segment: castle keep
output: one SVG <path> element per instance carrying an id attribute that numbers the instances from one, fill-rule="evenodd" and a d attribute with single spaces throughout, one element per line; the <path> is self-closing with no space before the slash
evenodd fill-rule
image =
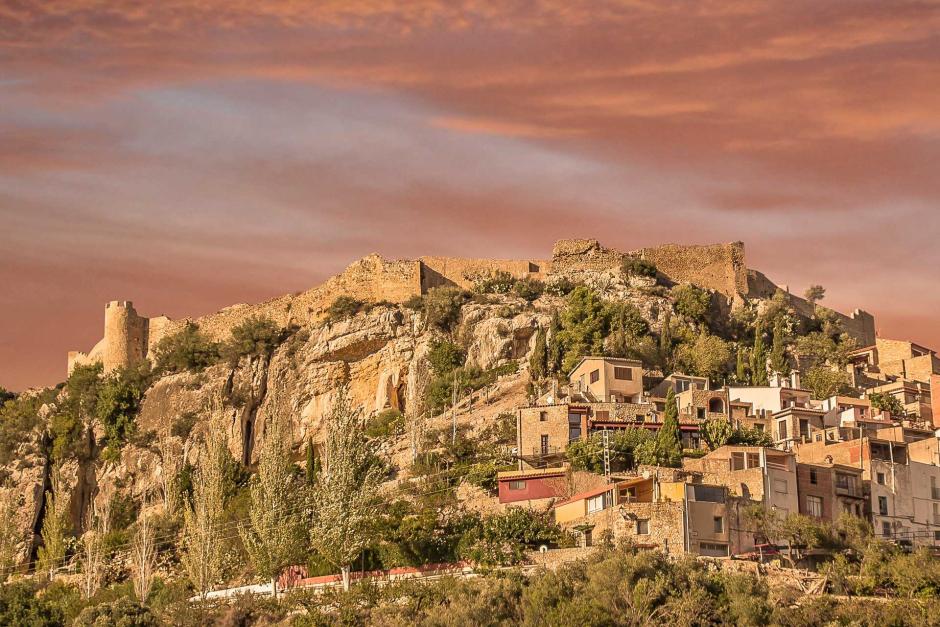
<path id="1" fill-rule="evenodd" d="M 667 245 L 645 248 L 627 253 L 604 247 L 595 239 L 572 239 L 555 242 L 551 259 L 499 260 L 427 256 L 412 260 L 387 260 L 375 253 L 362 258 L 320 286 L 296 295 L 287 295 L 254 305 L 239 304 L 197 319 L 172 320 L 164 316 L 149 318 L 138 315 L 130 301 L 112 301 L 106 305 L 104 336 L 88 353 L 73 351 L 68 354 L 68 371 L 80 364 L 100 362 L 106 371 L 129 365 L 147 357 L 161 338 L 178 330 L 189 321 L 196 322 L 205 333 L 217 340 L 225 340 L 232 328 L 251 316 L 265 316 L 282 326 L 306 324 L 321 319 L 325 310 L 338 296 L 348 296 L 362 301 L 402 303 L 435 287 L 454 286 L 466 289 L 472 286 L 474 277 L 491 272 L 506 272 L 517 278 L 529 277 L 542 279 L 584 272 L 600 272 L 617 269 L 627 255 L 641 257 L 654 263 L 661 274 L 676 283 L 691 283 L 723 295 L 734 308 L 751 298 L 770 298 L 778 288 L 762 274 L 746 267 L 743 242 L 708 245 Z M 851 316 L 838 314 L 847 332 L 864 346 L 875 344 L 874 317 L 857 309 Z M 790 295 L 791 304 L 802 314 L 812 313 L 813 305 L 795 295 Z"/>

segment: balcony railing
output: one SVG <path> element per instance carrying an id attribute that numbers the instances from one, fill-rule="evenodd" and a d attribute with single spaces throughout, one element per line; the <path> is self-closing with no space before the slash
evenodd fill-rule
<path id="1" fill-rule="evenodd" d="M 550 446 L 544 447 L 538 446 L 540 447 L 532 447 L 532 456 L 549 455 L 554 455 L 564 453 L 564 449 L 560 447 L 556 446 Z"/>
<path id="2" fill-rule="evenodd" d="M 862 492 L 860 487 L 856 485 L 842 484 L 836 484 L 835 491 L 836 489 L 836 494 L 841 495 L 855 497 L 862 497 Z"/>

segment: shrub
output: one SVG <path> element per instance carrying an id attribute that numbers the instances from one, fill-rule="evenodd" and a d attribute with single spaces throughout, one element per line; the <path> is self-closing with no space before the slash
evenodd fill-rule
<path id="1" fill-rule="evenodd" d="M 196 324 L 188 322 L 181 330 L 160 340 L 154 349 L 156 370 L 162 373 L 173 373 L 187 371 L 198 372 L 218 362 L 220 355 L 218 343 L 212 341 L 202 333 Z"/>
<path id="2" fill-rule="evenodd" d="M 456 368 L 463 366 L 466 357 L 462 350 L 455 344 L 448 340 L 432 340 L 428 356 L 428 360 L 435 375 L 442 376 L 450 373 Z"/>
<path id="3" fill-rule="evenodd" d="M 641 258 L 632 256 L 628 256 L 621 264 L 621 270 L 624 275 L 628 277 L 633 276 L 637 276 L 655 278 L 658 272 L 657 267 L 651 262 Z"/>
<path id="4" fill-rule="evenodd" d="M 8 401 L 15 400 L 17 396 L 16 394 L 0 386 L 0 406 L 4 405 Z"/>
<path id="5" fill-rule="evenodd" d="M 501 270 L 496 271 L 484 272 L 469 277 L 473 285 L 472 289 L 475 293 L 484 294 L 507 294 L 512 290 L 516 279 L 509 273 Z"/>
<path id="6" fill-rule="evenodd" d="M 151 381 L 151 374 L 147 362 L 143 362 L 140 366 L 123 368 L 119 368 L 101 380 L 98 385 L 95 407 L 95 415 L 105 429 L 108 451 L 113 457 L 134 431 L 136 416 L 145 392 Z"/>
<path id="7" fill-rule="evenodd" d="M 172 436 L 179 437 L 185 440 L 189 437 L 196 423 L 198 416 L 193 412 L 184 412 L 176 417 L 172 423 L 170 429 L 170 433 Z"/>
<path id="8" fill-rule="evenodd" d="M 530 277 L 526 277 L 515 282 L 512 290 L 513 294 L 529 302 L 535 301 L 544 293 L 546 288 L 544 283 L 540 280 Z"/>
<path id="9" fill-rule="evenodd" d="M 65 625 L 65 618 L 61 610 L 50 603 L 42 596 L 38 594 L 39 588 L 35 583 L 23 580 L 0 586 L 0 625 L 19 625 L 52 626 Z"/>
<path id="10" fill-rule="evenodd" d="M 524 508 L 510 508 L 504 512 L 484 517 L 478 525 L 472 526 L 463 536 L 458 547 L 458 552 L 462 558 L 483 566 L 502 566 L 515 564 L 521 562 L 526 550 L 533 549 L 543 544 L 556 546 L 570 543 L 570 538 L 556 525 L 550 521 L 547 513 L 537 512 Z"/>
<path id="11" fill-rule="evenodd" d="M 459 321 L 461 309 L 467 298 L 467 294 L 458 288 L 440 287 L 429 289 L 423 300 L 424 312 L 428 325 L 446 331 L 452 330 Z"/>
<path id="12" fill-rule="evenodd" d="M 269 356 L 285 338 L 284 332 L 269 318 L 261 316 L 251 316 L 232 329 L 230 338 L 224 347 L 223 352 L 230 361 L 237 362 L 239 358 L 248 356 L 250 357 Z"/>
<path id="13" fill-rule="evenodd" d="M 116 600 L 85 608 L 78 616 L 72 625 L 78 627 L 155 627 L 160 624 L 157 619 L 148 608 L 126 597 L 121 597 Z"/>
<path id="14" fill-rule="evenodd" d="M 362 310 L 364 306 L 364 302 L 348 296 L 338 296 L 327 309 L 327 319 L 331 322 L 340 321 L 354 316 Z"/>
<path id="15" fill-rule="evenodd" d="M 365 434 L 370 437 L 375 438 L 384 438 L 399 434 L 403 431 L 404 425 L 404 418 L 400 411 L 394 408 L 390 408 L 382 411 L 369 420 L 365 429 Z"/>
<path id="16" fill-rule="evenodd" d="M 545 292 L 551 295 L 564 297 L 571 293 L 576 288 L 576 284 L 566 277 L 563 276 L 557 277 L 545 284 Z"/>
<path id="17" fill-rule="evenodd" d="M 768 432 L 754 428 L 742 427 L 737 427 L 731 434 L 727 441 L 728 444 L 733 445 L 759 446 L 766 447 L 773 446 L 773 440 Z"/>
<path id="18" fill-rule="evenodd" d="M 42 424 L 39 414 L 41 408 L 44 403 L 51 401 L 55 391 L 51 391 L 36 395 L 23 395 L 14 399 L 9 399 L 0 405 L 0 465 L 5 465 L 12 461 L 17 448 L 23 443 L 29 441 L 36 441 L 39 434 L 39 428 Z"/>
<path id="19" fill-rule="evenodd" d="M 674 308 L 677 313 L 692 321 L 700 323 L 704 323 L 708 321 L 709 312 L 711 304 L 711 296 L 708 292 L 693 285 L 681 285 L 673 290 Z"/>

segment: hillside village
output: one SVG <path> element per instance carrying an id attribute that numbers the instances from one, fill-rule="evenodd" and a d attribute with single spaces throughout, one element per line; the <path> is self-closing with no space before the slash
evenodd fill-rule
<path id="1" fill-rule="evenodd" d="M 371 254 L 317 288 L 255 305 L 237 305 L 202 318 L 143 317 L 129 300 L 107 303 L 103 338 L 90 350 L 69 352 L 64 385 L 9 396 L 0 415 L 0 462 L 5 480 L 0 507 L 0 565 L 5 576 L 56 579 L 84 587 L 85 610 L 106 591 L 141 577 L 133 552 L 144 525 L 158 530 L 146 562 L 163 591 L 161 612 L 178 611 L 190 597 L 216 603 L 240 593 L 328 592 L 356 581 L 466 577 L 510 567 L 572 573 L 570 564 L 609 559 L 609 550 L 627 551 L 630 560 L 665 559 L 658 567 L 674 577 L 687 555 L 760 582 L 774 563 L 779 580 L 813 582 L 813 593 L 896 594 L 933 589 L 935 565 L 910 589 L 888 577 L 870 579 L 871 560 L 897 570 L 924 563 L 940 545 L 940 391 L 940 357 L 911 340 L 877 337 L 874 316 L 860 309 L 846 315 L 823 306 L 825 289 L 814 285 L 798 295 L 746 266 L 743 243 L 706 246 L 662 246 L 621 253 L 592 240 L 562 240 L 547 259 L 499 261 L 432 257 L 393 262 Z M 225 564 L 197 583 L 186 568 L 205 472 L 219 453 L 219 513 L 207 528 L 210 537 L 226 529 Z M 367 520 L 344 536 L 316 513 L 351 484 L 334 484 L 329 465 L 359 446 L 370 461 L 349 494 L 370 495 Z M 261 570 L 249 542 L 251 526 L 269 531 L 295 525 L 310 542 L 283 541 L 290 552 Z M 260 524 L 252 499 L 273 467 L 283 471 L 283 487 Z M 357 537 L 350 559 L 332 562 L 320 534 L 339 545 Z M 334 612 L 341 600 L 305 606 L 304 615 Z"/>

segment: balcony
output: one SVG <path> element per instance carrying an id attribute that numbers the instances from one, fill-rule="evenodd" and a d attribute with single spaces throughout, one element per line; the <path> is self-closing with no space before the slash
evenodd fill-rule
<path id="1" fill-rule="evenodd" d="M 842 496 L 846 496 L 854 498 L 862 498 L 863 494 L 860 486 L 845 484 L 842 485 L 836 484 L 835 489 L 836 494 Z"/>
<path id="2" fill-rule="evenodd" d="M 564 454 L 565 450 L 561 447 L 555 446 L 548 446 L 544 447 L 533 447 L 531 451 L 531 456 L 542 456 L 557 455 Z"/>

